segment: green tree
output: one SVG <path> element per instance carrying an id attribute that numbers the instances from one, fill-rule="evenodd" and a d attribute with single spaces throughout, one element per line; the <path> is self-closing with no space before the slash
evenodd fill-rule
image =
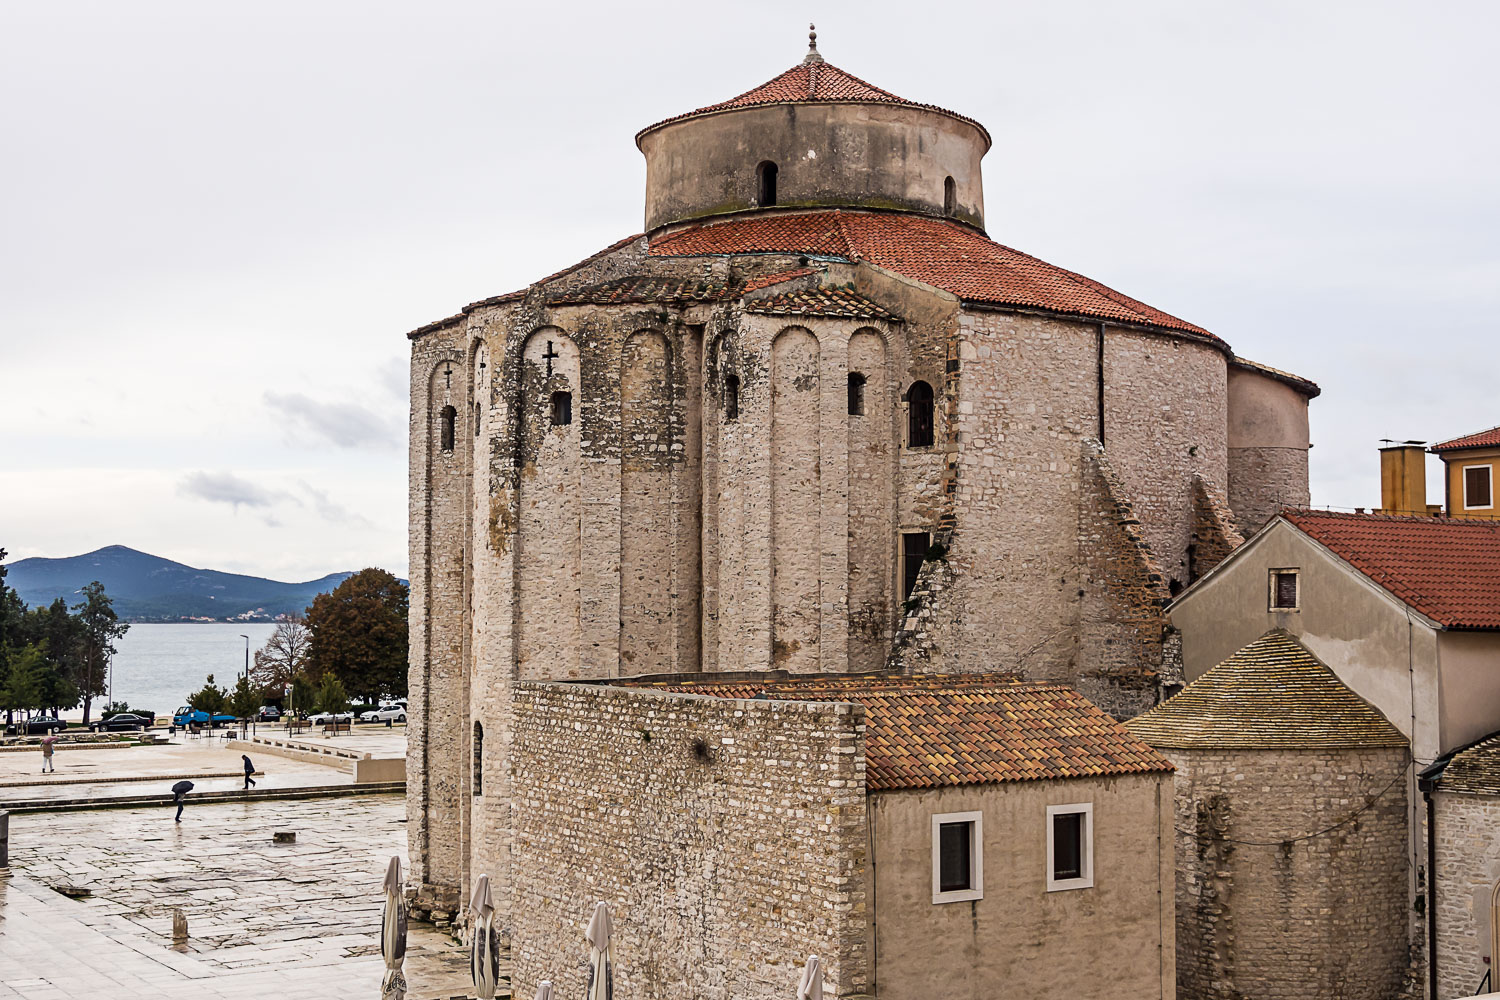
<path id="1" fill-rule="evenodd" d="M 214 725 L 213 718 L 226 712 L 229 698 L 226 688 L 214 685 L 214 674 L 207 674 L 205 686 L 198 691 L 188 696 L 187 703 L 190 708 L 208 713 L 211 729 Z"/>
<path id="2" fill-rule="evenodd" d="M 300 672 L 293 677 L 290 689 L 288 710 L 304 713 L 308 713 L 316 706 L 318 687 L 316 682 L 304 672 Z"/>
<path id="3" fill-rule="evenodd" d="M 262 696 L 261 690 L 252 684 L 246 676 L 240 675 L 229 698 L 229 712 L 242 721 L 255 715 L 261 702 Z"/>
<path id="4" fill-rule="evenodd" d="M 334 715 L 334 733 L 337 734 L 337 714 L 347 711 L 349 707 L 349 700 L 345 687 L 339 678 L 331 674 L 325 674 L 319 686 L 317 698 L 321 710 Z"/>
<path id="5" fill-rule="evenodd" d="M 330 593 L 317 596 L 307 612 L 307 625 L 311 632 L 307 667 L 312 675 L 332 675 L 363 701 L 375 702 L 384 696 L 402 696 L 407 692 L 408 634 L 407 630 L 408 588 L 388 572 L 370 567 L 352 575 Z"/>
<path id="6" fill-rule="evenodd" d="M 128 631 L 130 625 L 119 621 L 101 582 L 93 581 L 82 588 L 83 600 L 74 607 L 83 628 L 83 668 L 76 684 L 84 705 L 83 723 L 88 724 L 93 698 L 106 693 L 109 661 L 117 650 L 114 643 Z"/>
<path id="7" fill-rule="evenodd" d="M 0 693 L 6 689 L 13 664 L 19 657 L 26 644 L 23 637 L 23 626 L 25 607 L 17 592 L 5 583 L 7 569 L 4 564 L 7 553 L 5 549 L 0 548 Z M 12 709 L 6 699 L 5 706 L 7 726 L 14 721 Z"/>
<path id="8" fill-rule="evenodd" d="M 35 645 L 28 645 L 14 652 L 9 661 L 5 682 L 0 691 L 7 713 L 7 719 L 11 722 L 14 712 L 30 712 L 43 707 L 43 676 L 46 671 L 44 651 Z"/>
<path id="9" fill-rule="evenodd" d="M 84 657 L 84 628 L 79 618 L 69 612 L 67 601 L 59 596 L 50 606 L 30 608 L 26 613 L 23 626 L 30 641 L 43 651 L 44 657 L 39 683 L 44 707 L 56 712 L 75 707 L 79 701 L 78 679 L 82 676 Z"/>

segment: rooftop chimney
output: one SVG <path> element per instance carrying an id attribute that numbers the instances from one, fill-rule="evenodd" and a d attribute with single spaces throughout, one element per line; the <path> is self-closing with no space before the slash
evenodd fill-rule
<path id="1" fill-rule="evenodd" d="M 1423 516 L 1428 513 L 1426 498 L 1425 448 L 1422 442 L 1388 443 L 1381 448 L 1382 513 Z"/>

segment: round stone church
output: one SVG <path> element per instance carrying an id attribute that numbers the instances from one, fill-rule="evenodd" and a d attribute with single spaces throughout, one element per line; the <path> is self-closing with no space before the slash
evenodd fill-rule
<path id="1" fill-rule="evenodd" d="M 814 46 L 798 64 L 745 94 L 646 126 L 634 138 L 647 163 L 644 230 L 522 289 L 484 299 L 410 334 L 411 708 L 409 795 L 412 871 L 431 907 L 452 904 L 474 870 L 501 877 L 511 835 L 510 726 L 514 683 L 707 673 L 999 672 L 1068 684 L 1121 720 L 1147 710 L 1180 683 L 1173 637 L 1160 612 L 1173 594 L 1210 568 L 1284 504 L 1307 503 L 1308 406 L 1315 384 L 1239 357 L 1212 331 L 990 238 L 980 163 L 993 142 L 985 126 L 956 112 L 899 97 L 827 63 Z"/>

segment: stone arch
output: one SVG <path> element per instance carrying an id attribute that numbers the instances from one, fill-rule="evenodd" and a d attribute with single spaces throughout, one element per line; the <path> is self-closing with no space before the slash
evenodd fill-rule
<path id="1" fill-rule="evenodd" d="M 906 433 L 906 446 L 910 448 L 931 448 L 935 442 L 935 394 L 932 385 L 924 380 L 919 379 L 911 383 L 905 394 L 907 424 Z"/>
<path id="2" fill-rule="evenodd" d="M 821 589 L 821 352 L 817 338 L 804 327 L 789 327 L 776 334 L 771 347 L 771 406 L 770 463 L 771 467 L 772 661 L 776 668 L 809 671 L 818 669 Z"/>
<path id="3" fill-rule="evenodd" d="M 578 677 L 583 659 L 581 617 L 582 476 L 581 435 L 583 421 L 576 418 L 569 424 L 557 425 L 552 422 L 552 395 L 560 391 L 576 393 L 580 384 L 580 352 L 572 337 L 556 327 L 542 327 L 528 336 L 520 348 L 514 398 L 517 478 L 516 607 L 526 609 L 515 618 L 517 668 L 520 677 Z"/>
<path id="4" fill-rule="evenodd" d="M 622 347 L 620 390 L 621 489 L 620 506 L 621 580 L 620 601 L 620 673 L 625 674 L 654 673 L 672 670 L 673 635 L 672 630 L 674 530 L 672 476 L 673 409 L 672 350 L 667 337 L 655 330 L 641 330 L 627 337 Z"/>
<path id="5" fill-rule="evenodd" d="M 766 160 L 760 162 L 756 168 L 757 207 L 764 208 L 776 206 L 778 197 L 778 182 L 779 168 L 774 161 Z"/>
<path id="6" fill-rule="evenodd" d="M 848 372 L 861 374 L 865 380 L 863 413 L 847 416 L 848 480 L 848 589 L 850 613 L 849 669 L 855 671 L 880 669 L 897 621 L 891 597 L 894 577 L 895 497 L 893 406 L 886 339 L 879 331 L 866 327 L 853 332 L 848 343 Z"/>

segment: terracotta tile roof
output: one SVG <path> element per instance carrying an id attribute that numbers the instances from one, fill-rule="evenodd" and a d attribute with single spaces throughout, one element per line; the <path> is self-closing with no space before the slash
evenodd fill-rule
<path id="1" fill-rule="evenodd" d="M 546 297 L 548 305 L 569 304 L 613 304 L 673 301 L 706 301 L 721 298 L 730 290 L 726 282 L 700 276 L 687 278 L 674 276 L 636 275 L 563 291 Z"/>
<path id="2" fill-rule="evenodd" d="M 1342 683 L 1335 674 L 1285 630 L 1272 630 L 1212 668 L 1167 701 L 1124 724 L 1133 735 L 1155 747 L 1193 749 L 1278 749 L 1407 746 L 1406 738 L 1381 713 Z"/>
<path id="3" fill-rule="evenodd" d="M 751 687 L 770 700 L 847 701 L 863 704 L 866 710 L 866 784 L 869 791 L 1171 772 L 1171 763 L 1074 690 L 1060 685 L 1020 682 L 1010 674 L 948 675 L 854 675 L 778 679 L 756 686 L 743 682 L 665 686 L 669 690 L 742 698 Z"/>
<path id="4" fill-rule="evenodd" d="M 974 125 L 984 136 L 988 146 L 990 139 L 989 133 L 979 122 L 941 107 L 909 101 L 863 80 L 827 62 L 802 62 L 763 84 L 733 98 L 659 121 L 641 130 L 636 135 L 637 146 L 644 134 L 664 125 L 702 115 L 742 108 L 781 104 L 810 103 L 870 103 L 895 104 L 938 112 Z"/>
<path id="5" fill-rule="evenodd" d="M 779 316 L 821 316 L 890 320 L 899 318 L 866 298 L 845 288 L 816 288 L 785 293 L 747 303 L 745 312 Z"/>
<path id="6" fill-rule="evenodd" d="M 1490 429 L 1445 441 L 1431 446 L 1430 451 L 1435 452 L 1473 448 L 1490 447 L 1500 447 L 1500 427 L 1495 427 Z"/>
<path id="7" fill-rule="evenodd" d="M 1306 510 L 1288 510 L 1281 513 L 1287 521 L 1329 549 L 1401 601 L 1441 625 L 1452 628 L 1500 629 L 1500 520 L 1342 513 Z"/>
<path id="8" fill-rule="evenodd" d="M 1496 733 L 1453 755 L 1441 774 L 1438 784 L 1441 790 L 1475 794 L 1500 795 L 1500 733 Z"/>
<path id="9" fill-rule="evenodd" d="M 820 269 L 810 268 L 800 268 L 791 270 L 774 273 L 747 281 L 741 292 L 748 293 L 777 284 L 820 273 Z"/>
<path id="10" fill-rule="evenodd" d="M 651 256 L 692 256 L 761 253 L 800 253 L 866 261 L 949 292 L 967 301 L 1026 307 L 1156 327 L 1202 337 L 1224 348 L 1223 342 L 1204 329 L 1149 306 L 1083 276 L 993 242 L 973 230 L 952 221 L 905 214 L 833 211 L 748 217 L 679 231 L 652 239 L 649 250 Z"/>
<path id="11" fill-rule="evenodd" d="M 1321 388 L 1314 382 L 1297 375 L 1235 355 L 1230 362 L 1238 367 L 1254 371 L 1289 385 L 1306 395 L 1309 399 L 1314 398 L 1321 394 Z"/>

